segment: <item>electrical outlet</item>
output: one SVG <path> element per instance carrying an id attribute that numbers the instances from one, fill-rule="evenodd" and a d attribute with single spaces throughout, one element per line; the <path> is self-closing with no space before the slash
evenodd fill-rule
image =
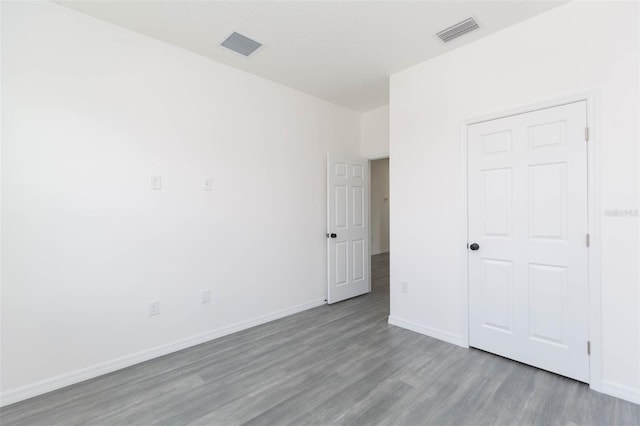
<path id="1" fill-rule="evenodd" d="M 205 191 L 212 191 L 212 189 L 213 183 L 212 178 L 204 178 L 202 182 L 202 190 Z"/>
<path id="2" fill-rule="evenodd" d="M 160 190 L 162 186 L 162 177 L 160 176 L 151 176 L 150 183 L 150 189 L 153 190 Z"/>
<path id="3" fill-rule="evenodd" d="M 159 315 L 160 314 L 159 305 L 159 301 L 157 300 L 152 300 L 154 301 L 150 301 L 148 305 L 149 311 L 149 315 L 150 317 Z"/>
<path id="4" fill-rule="evenodd" d="M 403 281 L 401 282 L 401 286 L 400 290 L 402 294 L 403 293 L 408 294 L 409 290 L 408 285 L 409 287 L 409 283 L 407 281 Z"/>
<path id="5" fill-rule="evenodd" d="M 203 289 L 201 292 L 201 303 L 204 304 L 210 303 L 211 299 L 211 290 L 209 289 Z"/>

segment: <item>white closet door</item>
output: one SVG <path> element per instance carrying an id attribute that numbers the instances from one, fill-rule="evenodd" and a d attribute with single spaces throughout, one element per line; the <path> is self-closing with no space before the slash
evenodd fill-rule
<path id="1" fill-rule="evenodd" d="M 587 350 L 588 332 L 587 180 L 586 101 L 569 104 L 471 125 L 468 129 L 468 174 L 470 345 L 475 347 L 585 382 L 589 382 L 589 367 Z"/>

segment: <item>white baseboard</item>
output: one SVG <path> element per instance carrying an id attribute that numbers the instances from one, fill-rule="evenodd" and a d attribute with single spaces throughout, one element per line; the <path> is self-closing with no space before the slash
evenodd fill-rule
<path id="1" fill-rule="evenodd" d="M 389 316 L 388 321 L 389 324 L 403 328 L 431 337 L 462 347 L 468 347 L 462 343 L 461 336 L 452 333 L 418 324 L 417 323 L 401 319 L 393 316 Z"/>
<path id="2" fill-rule="evenodd" d="M 314 301 L 277 311 L 204 333 L 179 340 L 84 368 L 60 375 L 34 383 L 6 391 L 0 395 L 0 406 L 4 406 L 93 378 L 146 361 L 234 333 L 322 305 L 327 302 L 323 299 Z"/>
<path id="3" fill-rule="evenodd" d="M 602 380 L 600 391 L 605 394 L 621 399 L 640 405 L 640 389 L 631 387 L 606 380 Z"/>

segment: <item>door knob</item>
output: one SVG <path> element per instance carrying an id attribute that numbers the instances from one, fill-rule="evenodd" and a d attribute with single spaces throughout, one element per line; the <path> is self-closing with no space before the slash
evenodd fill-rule
<path id="1" fill-rule="evenodd" d="M 475 251 L 479 249 L 481 247 L 476 243 L 472 243 L 469 247 L 469 249 Z"/>
<path id="2" fill-rule="evenodd" d="M 337 234 L 333 233 L 329 234 L 328 232 L 327 237 L 330 238 L 337 238 Z"/>

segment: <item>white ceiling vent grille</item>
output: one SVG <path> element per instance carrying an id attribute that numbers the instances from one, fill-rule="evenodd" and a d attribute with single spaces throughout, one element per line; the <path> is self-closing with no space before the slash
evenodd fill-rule
<path id="1" fill-rule="evenodd" d="M 249 56 L 262 46 L 262 44 L 243 35 L 236 32 L 234 32 L 221 43 L 221 46 L 225 47 L 235 52 L 247 57 Z"/>
<path id="2" fill-rule="evenodd" d="M 462 35 L 479 28 L 478 24 L 473 18 L 469 18 L 443 30 L 437 33 L 438 37 L 445 42 L 448 42 Z"/>

